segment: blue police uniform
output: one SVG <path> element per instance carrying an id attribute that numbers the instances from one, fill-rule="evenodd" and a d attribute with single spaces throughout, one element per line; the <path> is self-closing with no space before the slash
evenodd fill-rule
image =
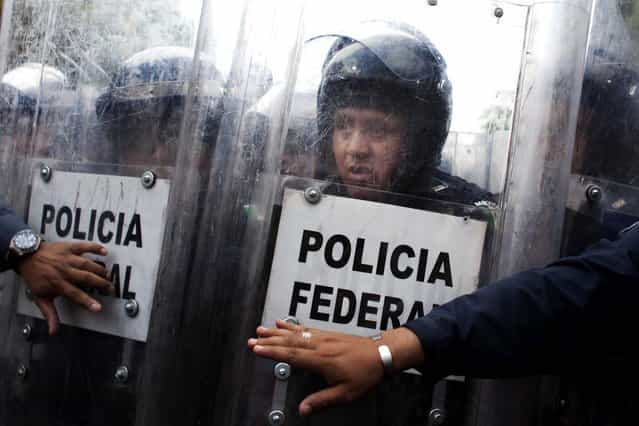
<path id="1" fill-rule="evenodd" d="M 26 63 L 4 74 L 0 82 L 0 112 L 13 111 L 18 114 L 25 114 L 32 117 L 35 113 L 36 105 L 39 99 L 40 107 L 47 105 L 54 99 L 56 94 L 66 86 L 66 78 L 62 72 L 52 67 L 38 63 Z M 8 205 L 5 199 L 0 194 L 0 271 L 5 271 L 11 267 L 7 262 L 7 254 L 11 238 L 19 231 L 30 228 L 15 213 Z M 4 126 L 11 123 L 1 122 L 0 127 L 0 132 L 6 131 Z M 9 116 L 10 121 L 17 118 Z M 42 91 L 45 96 L 40 96 Z"/>
<path id="2" fill-rule="evenodd" d="M 477 291 L 436 308 L 426 316 L 405 325 L 419 337 L 425 351 L 428 367 L 422 372 L 435 380 L 451 374 L 459 374 L 489 378 L 573 372 L 592 369 L 594 365 L 631 366 L 639 352 L 628 341 L 628 328 L 636 324 L 637 301 L 639 297 L 639 222 L 620 233 L 615 241 L 603 240 L 591 246 L 579 256 L 565 257 L 543 268 L 528 270 L 481 288 Z"/>

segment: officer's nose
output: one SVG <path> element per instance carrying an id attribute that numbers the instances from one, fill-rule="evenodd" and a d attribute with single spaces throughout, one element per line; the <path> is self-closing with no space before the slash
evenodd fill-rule
<path id="1" fill-rule="evenodd" d="M 368 157 L 370 154 L 371 147 L 370 146 L 370 141 L 368 136 L 365 132 L 360 129 L 354 129 L 350 134 L 347 142 L 347 146 L 346 150 L 347 154 L 355 158 L 362 159 Z"/>

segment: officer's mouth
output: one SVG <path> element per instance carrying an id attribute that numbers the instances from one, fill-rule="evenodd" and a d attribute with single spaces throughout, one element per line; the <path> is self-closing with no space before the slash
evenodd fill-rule
<path id="1" fill-rule="evenodd" d="M 348 167 L 348 180 L 353 183 L 358 184 L 372 184 L 374 181 L 374 177 L 373 168 L 367 166 L 357 165 L 352 166 Z"/>

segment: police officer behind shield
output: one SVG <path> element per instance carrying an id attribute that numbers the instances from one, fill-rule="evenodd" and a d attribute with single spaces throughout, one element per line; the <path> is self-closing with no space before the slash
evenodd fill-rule
<path id="1" fill-rule="evenodd" d="M 106 278 L 106 269 L 82 255 L 88 253 L 106 256 L 106 249 L 99 244 L 84 242 L 45 242 L 26 225 L 4 201 L 0 201 L 0 271 L 12 269 L 23 277 L 25 284 L 32 293 L 34 301 L 47 321 L 49 334 L 55 334 L 58 328 L 59 321 L 54 299 L 59 296 L 63 296 L 93 312 L 101 311 L 100 303 L 77 287 L 79 285 L 93 287 L 109 292 L 113 292 L 113 286 Z M 51 143 L 46 129 L 38 129 L 38 135 L 33 134 L 33 122 L 38 112 L 55 100 L 39 98 L 41 92 L 46 95 L 62 88 L 65 83 L 64 75 L 54 68 L 34 63 L 28 63 L 14 69 L 5 74 L 0 85 L 0 139 L 2 152 L 13 149 L 24 156 L 32 152 L 45 156 Z"/>
<path id="2" fill-rule="evenodd" d="M 322 374 L 329 383 L 328 387 L 305 398 L 299 406 L 300 414 L 306 415 L 326 406 L 354 400 L 382 381 L 383 376 L 414 367 L 433 382 L 451 374 L 456 374 L 487 378 L 499 378 L 543 374 L 590 374 L 595 365 L 627 375 L 636 371 L 637 348 L 628 341 L 628 328 L 636 324 L 636 302 L 639 296 L 639 223 L 635 223 L 611 241 L 604 239 L 577 255 L 563 258 L 545 267 L 521 272 L 435 308 L 426 316 L 386 332 L 377 340 L 305 328 L 279 321 L 275 329 L 259 327 L 256 338 L 248 340 L 248 347 L 258 355 L 284 361 Z M 595 111 L 605 133 L 622 129 L 622 137 L 610 141 L 599 134 L 583 134 L 583 127 L 577 132 L 588 140 L 577 141 L 591 151 L 600 151 L 612 143 L 624 145 L 627 150 L 634 150 L 629 133 L 636 113 L 634 94 L 637 79 L 629 78 L 631 71 L 617 69 L 612 73 L 619 78 L 606 78 L 603 86 L 597 85 L 598 75 L 586 75 L 580 124 L 589 123 L 589 114 Z M 628 182 L 627 169 L 615 169 L 623 183 Z M 636 156 L 628 155 L 627 160 L 635 163 Z M 623 97 L 614 95 L 621 90 L 625 87 Z M 625 125 L 618 120 L 628 120 Z M 599 167 L 594 175 L 604 169 Z"/>
<path id="3" fill-rule="evenodd" d="M 173 46 L 163 46 L 144 50 L 133 55 L 122 63 L 113 79 L 111 86 L 96 100 L 96 111 L 98 119 L 105 130 L 112 153 L 113 162 L 120 165 L 143 165 L 174 166 L 176 161 L 179 137 L 185 110 L 190 81 L 193 75 L 194 51 L 188 48 Z M 203 134 L 201 139 L 208 143 L 201 155 L 204 160 L 215 140 L 219 121 L 217 101 L 221 99 L 222 89 L 222 77 L 209 59 L 201 56 L 199 73 L 203 76 L 199 86 L 193 88 L 191 116 L 197 117 L 196 108 L 202 108 L 207 112 L 200 115 L 207 118 L 201 123 L 197 123 L 198 128 Z"/>
<path id="4" fill-rule="evenodd" d="M 317 118 L 319 137 L 318 169 L 315 177 L 334 183 L 323 190 L 338 195 L 397 204 L 448 210 L 449 204 L 441 201 L 471 205 L 483 201 L 492 201 L 493 196 L 477 186 L 438 170 L 442 150 L 448 134 L 452 110 L 451 84 L 447 77 L 445 61 L 427 37 L 408 25 L 378 21 L 362 23 L 347 36 L 339 36 L 329 50 L 322 68 L 322 76 L 317 95 Z M 362 405 L 355 415 L 363 422 L 377 422 L 381 424 L 425 424 L 430 397 L 423 386 L 428 383 L 418 376 L 407 373 L 387 381 L 382 389 Z M 332 365 L 338 369 L 324 376 L 331 382 L 334 374 L 358 371 L 349 365 Z M 367 361 L 365 355 L 347 360 L 355 364 Z M 315 384 L 310 382 L 300 386 L 306 391 Z M 324 421 L 339 422 L 351 416 L 342 417 Z M 382 376 L 366 375 L 375 382 Z M 372 360 L 379 364 L 378 356 L 374 351 Z M 290 328 L 294 335 L 302 329 Z M 356 345 L 358 338 L 348 342 Z M 258 344 L 258 355 L 262 345 Z"/>
<path id="5" fill-rule="evenodd" d="M 347 191 L 352 197 L 372 197 L 365 188 L 369 188 L 468 204 L 490 200 L 492 196 L 475 185 L 437 170 L 450 125 L 452 105 L 452 87 L 446 73 L 446 64 L 441 54 L 427 37 L 409 25 L 380 21 L 363 22 L 350 36 L 340 36 L 330 49 L 324 63 L 317 100 L 319 134 L 323 140 L 320 156 L 318 177 L 348 185 Z"/>
<path id="6" fill-rule="evenodd" d="M 636 323 L 636 301 L 639 297 L 639 226 L 635 225 L 614 242 L 603 240 L 578 256 L 564 258 L 544 268 L 526 271 L 481 288 L 472 294 L 460 297 L 435 309 L 425 316 L 396 329 L 385 332 L 379 340 L 303 328 L 280 321 L 275 329 L 261 327 L 257 329 L 257 339 L 250 339 L 247 344 L 257 355 L 287 362 L 323 374 L 330 386 L 307 397 L 299 405 L 300 414 L 305 415 L 329 405 L 351 401 L 361 396 L 381 381 L 385 374 L 391 374 L 415 367 L 434 381 L 450 374 L 458 374 L 490 378 L 574 372 L 590 372 L 594 365 L 603 365 L 625 371 L 636 362 L 637 348 L 627 342 L 627 328 Z"/>

